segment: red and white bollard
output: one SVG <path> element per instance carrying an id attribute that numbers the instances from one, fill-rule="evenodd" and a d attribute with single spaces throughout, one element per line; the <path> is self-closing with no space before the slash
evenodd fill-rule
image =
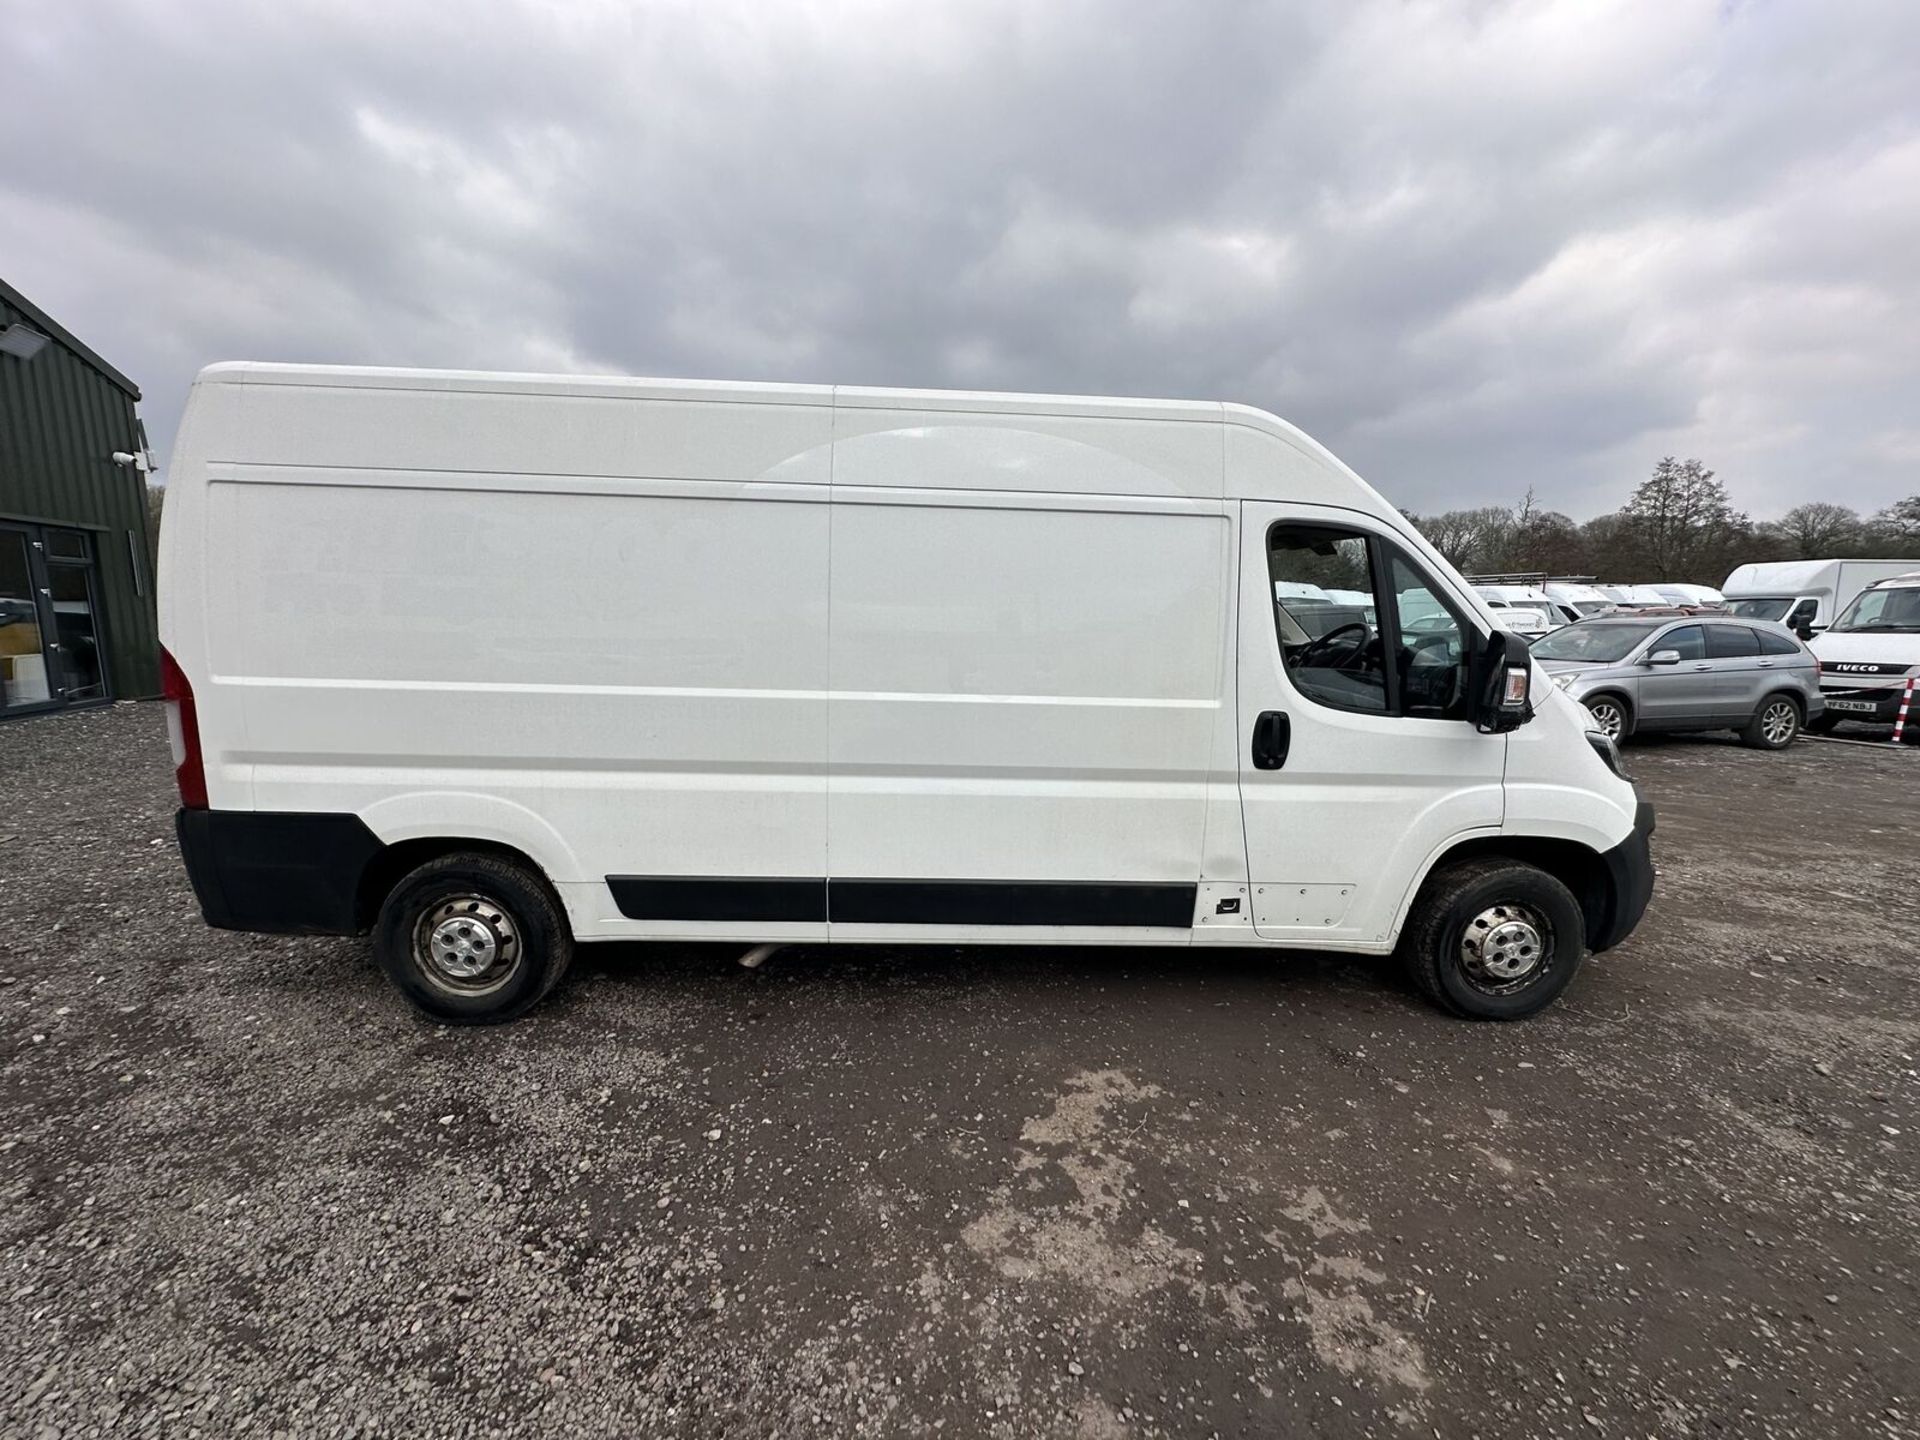
<path id="1" fill-rule="evenodd" d="M 1917 677 L 1909 677 L 1905 683 L 1900 704 L 1896 716 L 1891 743 L 1898 744 L 1902 742 L 1913 700 Z"/>

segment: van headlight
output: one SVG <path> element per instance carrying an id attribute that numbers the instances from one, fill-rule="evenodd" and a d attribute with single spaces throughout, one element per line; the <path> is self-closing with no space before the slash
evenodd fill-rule
<path id="1" fill-rule="evenodd" d="M 1563 690 L 1570 689 L 1576 677 L 1576 672 L 1558 672 L 1551 675 L 1552 682 Z"/>
<path id="2" fill-rule="evenodd" d="M 1586 740 L 1599 756 L 1611 772 L 1623 780 L 1630 780 L 1624 769 L 1619 746 L 1615 739 L 1597 730 L 1586 730 L 1585 735 Z"/>

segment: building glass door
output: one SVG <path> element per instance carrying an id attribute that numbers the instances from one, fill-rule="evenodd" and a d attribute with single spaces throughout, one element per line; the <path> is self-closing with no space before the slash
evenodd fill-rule
<path id="1" fill-rule="evenodd" d="M 80 531 L 50 529 L 44 532 L 47 595 L 52 613 L 54 643 L 66 704 L 103 700 L 108 694 L 94 596 L 93 564 L 89 536 Z"/>
<path id="2" fill-rule="evenodd" d="M 100 640 L 92 546 L 86 532 L 0 522 L 0 717 L 107 699 L 110 693 Z"/>
<path id="3" fill-rule="evenodd" d="M 0 525 L 0 714 L 40 708 L 54 702 L 37 590 L 33 582 L 32 548 L 28 530 Z"/>

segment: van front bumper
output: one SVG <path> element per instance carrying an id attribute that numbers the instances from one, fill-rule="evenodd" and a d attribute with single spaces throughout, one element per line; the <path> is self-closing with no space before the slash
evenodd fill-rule
<path id="1" fill-rule="evenodd" d="M 1638 925 L 1650 903 L 1655 881 L 1650 846 L 1656 818 L 1653 805 L 1642 800 L 1637 806 L 1633 833 L 1618 845 L 1601 856 L 1610 884 L 1606 903 L 1588 937 L 1589 948 L 1595 952 L 1607 951 L 1625 940 Z"/>
<path id="2" fill-rule="evenodd" d="M 216 928 L 278 934 L 354 934 L 360 930 L 360 884 L 369 864 L 384 847 L 357 815 L 337 813 L 245 812 L 182 808 L 176 814 L 176 829 L 185 866 L 206 922 Z"/>
<path id="3" fill-rule="evenodd" d="M 1831 719 L 1890 724 L 1896 719 L 1903 695 L 1905 682 L 1903 678 L 1899 686 L 1882 686 L 1847 688 L 1822 686 L 1820 692 L 1824 702 L 1824 713 Z"/>

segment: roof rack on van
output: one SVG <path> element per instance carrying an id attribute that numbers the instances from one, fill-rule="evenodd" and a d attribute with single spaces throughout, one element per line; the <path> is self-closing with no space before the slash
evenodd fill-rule
<path id="1" fill-rule="evenodd" d="M 1524 585 L 1537 585 L 1545 583 L 1594 584 L 1596 576 L 1555 575 L 1544 572 L 1513 572 L 1501 573 L 1467 574 L 1463 577 L 1471 584 L 1498 583 Z"/>

